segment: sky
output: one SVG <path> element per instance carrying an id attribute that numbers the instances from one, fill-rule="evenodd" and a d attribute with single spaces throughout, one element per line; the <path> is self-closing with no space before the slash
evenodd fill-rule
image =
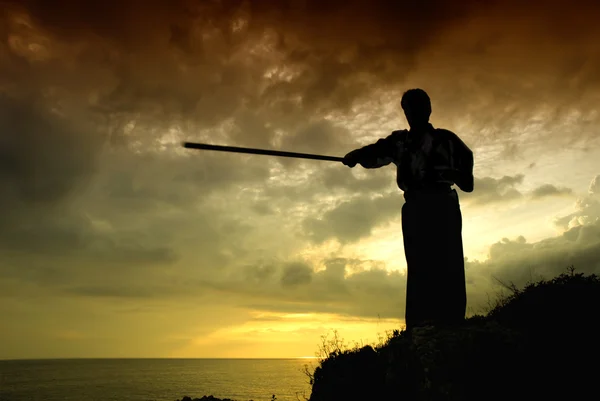
<path id="1" fill-rule="evenodd" d="M 432 98 L 432 125 L 454 131 L 475 153 L 475 191 L 459 194 L 462 210 L 469 315 L 483 313 L 503 289 L 500 282 L 522 285 L 532 280 L 555 277 L 572 265 L 581 273 L 600 273 L 600 47 L 599 2 L 589 1 L 340 1 L 328 0 L 236 1 L 83 1 L 3 0 L 0 10 L 0 359 L 96 357 L 264 358 L 315 356 L 323 339 L 336 330 L 348 344 L 371 343 L 404 323 L 406 273 L 400 218 L 403 196 L 395 184 L 393 165 L 371 171 L 338 163 L 182 149 L 182 141 L 305 152 L 340 156 L 407 126 L 399 104 L 403 91 L 423 87 Z"/>

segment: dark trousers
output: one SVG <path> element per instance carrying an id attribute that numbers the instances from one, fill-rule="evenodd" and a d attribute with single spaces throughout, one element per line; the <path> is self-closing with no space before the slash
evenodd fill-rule
<path id="1" fill-rule="evenodd" d="M 440 324 L 455 324 L 464 321 L 466 309 L 466 292 L 462 235 L 462 218 L 457 192 L 453 190 L 449 193 L 423 194 L 423 195 L 405 193 L 406 202 L 402 208 L 402 226 L 407 264 L 406 323 L 408 329 L 427 323 Z"/>

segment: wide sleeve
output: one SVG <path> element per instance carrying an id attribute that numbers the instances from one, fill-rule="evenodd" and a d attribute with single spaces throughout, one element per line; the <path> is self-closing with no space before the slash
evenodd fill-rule
<path id="1" fill-rule="evenodd" d="M 359 164 L 365 168 L 378 168 L 388 165 L 393 162 L 397 162 L 399 151 L 406 136 L 407 131 L 405 130 L 393 131 L 389 136 L 380 139 L 374 143 L 363 147 L 358 150 L 358 156 Z"/>
<path id="2" fill-rule="evenodd" d="M 457 174 L 455 176 L 455 182 L 458 187 L 465 192 L 472 192 L 474 188 L 474 175 L 473 177 L 474 161 L 473 152 L 457 135 L 453 135 L 451 152 L 452 166 L 455 170 Z"/>

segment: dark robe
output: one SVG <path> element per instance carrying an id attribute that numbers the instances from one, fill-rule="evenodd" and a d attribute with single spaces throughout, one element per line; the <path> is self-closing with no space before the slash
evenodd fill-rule
<path id="1" fill-rule="evenodd" d="M 420 195 L 407 199 L 402 208 L 402 227 L 407 268 L 406 312 L 405 317 L 407 328 L 427 322 L 442 324 L 458 323 L 464 319 L 466 308 L 466 293 L 462 236 L 462 218 L 456 190 L 452 190 L 448 194 Z"/>
<path id="2" fill-rule="evenodd" d="M 422 131 L 394 131 L 391 135 L 361 149 L 358 158 L 360 164 L 366 168 L 377 168 L 393 162 L 397 167 L 397 184 L 404 191 L 405 203 L 402 208 L 402 226 L 407 267 L 406 319 L 407 329 L 424 324 L 456 324 L 464 320 L 466 309 L 466 292 L 462 235 L 462 219 L 457 191 L 451 187 L 455 184 L 467 193 L 473 191 L 473 155 L 469 148 L 453 133 L 447 130 L 437 129 L 430 125 Z"/>

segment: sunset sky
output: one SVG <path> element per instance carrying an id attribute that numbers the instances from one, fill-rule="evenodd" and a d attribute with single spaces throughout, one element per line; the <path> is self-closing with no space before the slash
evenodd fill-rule
<path id="1" fill-rule="evenodd" d="M 406 279 L 400 216 L 403 197 L 396 185 L 393 165 L 372 171 L 324 161 L 308 161 L 182 149 L 182 140 L 340 156 L 407 126 L 399 104 L 403 91 L 419 86 L 432 98 L 432 124 L 454 131 L 475 151 L 475 191 L 461 193 L 469 314 L 481 313 L 501 289 L 496 279 L 521 285 L 533 279 L 554 277 L 572 264 L 579 272 L 600 273 L 600 1 L 363 1 L 305 0 L 259 1 L 151 1 L 3 0 L 0 8 L 0 359 L 83 357 L 314 357 L 323 336 L 336 329 L 347 342 L 372 342 L 388 330 L 403 327 Z"/>

